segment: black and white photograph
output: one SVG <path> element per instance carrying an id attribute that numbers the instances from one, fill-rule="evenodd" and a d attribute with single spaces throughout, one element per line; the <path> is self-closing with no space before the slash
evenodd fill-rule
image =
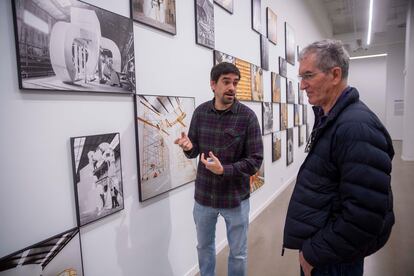
<path id="1" fill-rule="evenodd" d="M 252 11 L 251 9 L 252 19 L 252 29 L 260 34 L 261 34 L 261 0 L 251 0 L 251 4 Z"/>
<path id="2" fill-rule="evenodd" d="M 160 1 L 148 0 L 130 0 L 131 6 L 131 18 L 136 21 L 168 33 L 175 35 L 176 33 L 176 0 L 164 0 Z"/>
<path id="3" fill-rule="evenodd" d="M 164 193 L 195 180 L 196 174 L 196 159 L 188 159 L 184 154 L 182 149 L 173 142 L 180 137 L 182 132 L 188 133 L 190 123 L 195 107 L 195 99 L 190 97 L 160 96 L 137 95 L 136 100 L 136 111 L 135 115 L 136 127 L 136 138 L 138 147 L 139 189 L 139 198 L 141 202 Z"/>
<path id="4" fill-rule="evenodd" d="M 222 62 L 228 62 L 234 64 L 236 63 L 236 58 L 228 54 L 216 50 L 215 49 L 213 53 L 214 57 L 214 65 L 216 65 Z"/>
<path id="5" fill-rule="evenodd" d="M 233 14 L 233 10 L 234 0 L 214 0 L 215 3 L 231 14 Z"/>
<path id="6" fill-rule="evenodd" d="M 304 90 L 301 90 L 300 87 L 300 83 L 298 83 L 298 91 L 297 89 L 298 93 L 298 103 L 300 104 L 304 104 L 304 100 L 303 93 L 304 95 Z"/>
<path id="7" fill-rule="evenodd" d="M 272 162 L 274 162 L 280 159 L 281 157 L 281 132 L 279 131 L 272 133 Z"/>
<path id="8" fill-rule="evenodd" d="M 294 81 L 290 79 L 286 78 L 286 97 L 287 103 L 294 104 L 295 102 L 295 90 Z"/>
<path id="9" fill-rule="evenodd" d="M 286 142 L 287 153 L 287 157 L 286 162 L 287 160 L 287 166 L 293 163 L 293 147 L 294 149 L 293 140 L 293 128 L 288 128 L 286 132 L 287 137 Z"/>
<path id="10" fill-rule="evenodd" d="M 300 105 L 296 104 L 293 105 L 294 109 L 294 126 L 299 126 L 300 124 L 300 113 L 299 108 L 300 110 Z"/>
<path id="11" fill-rule="evenodd" d="M 306 126 L 306 142 L 308 142 L 310 137 L 311 130 L 309 124 L 305 124 Z"/>
<path id="12" fill-rule="evenodd" d="M 295 65 L 295 52 L 296 52 L 294 31 L 293 30 L 291 26 L 286 22 L 285 23 L 285 42 L 286 60 L 287 62 L 293 65 Z"/>
<path id="13" fill-rule="evenodd" d="M 287 63 L 285 59 L 281 57 L 279 57 L 279 75 L 285 77 L 286 79 L 287 75 Z"/>
<path id="14" fill-rule="evenodd" d="M 302 124 L 307 124 L 307 113 L 308 113 L 307 109 L 307 105 L 303 105 L 303 113 L 302 111 L 303 117 Z"/>
<path id="15" fill-rule="evenodd" d="M 77 137 L 70 138 L 71 145 L 73 169 L 75 189 L 75 197 L 77 205 L 78 223 L 82 226 L 115 213 L 124 209 L 124 201 L 120 143 L 120 137 L 119 133 L 111 133 L 97 135 Z"/>
<path id="16" fill-rule="evenodd" d="M 271 8 L 267 7 L 266 10 L 266 15 L 267 25 L 266 23 L 267 31 L 267 37 L 269 41 L 276 45 L 277 43 L 277 15 L 273 11 Z"/>
<path id="17" fill-rule="evenodd" d="M 262 134 L 265 135 L 272 133 L 273 129 L 273 107 L 271 102 L 263 102 L 262 105 Z"/>
<path id="18" fill-rule="evenodd" d="M 135 66 L 133 22 L 130 18 L 125 17 L 86 3 L 74 0 L 59 1 L 49 0 L 18 0 L 12 1 L 14 14 L 15 32 L 19 81 L 20 89 L 37 90 L 68 91 L 122 93 L 135 93 Z"/>
<path id="19" fill-rule="evenodd" d="M 57 235 L 6 256 L 0 259 L 0 276 L 32 276 L 36 275 L 49 276 L 73 276 L 84 276 L 79 229 L 77 227 Z"/>
<path id="20" fill-rule="evenodd" d="M 281 101 L 281 78 L 279 74 L 272 72 L 271 73 L 271 82 L 272 98 L 272 102 L 276 103 L 280 103 Z"/>
<path id="21" fill-rule="evenodd" d="M 280 106 L 280 130 L 282 131 L 287 129 L 288 125 L 288 108 L 286 103 L 281 103 Z"/>
<path id="22" fill-rule="evenodd" d="M 263 35 L 260 35 L 260 46 L 261 52 L 260 50 L 261 58 L 261 66 L 263 70 L 269 70 L 269 46 L 267 38 Z"/>
<path id="23" fill-rule="evenodd" d="M 195 0 L 195 21 L 196 39 L 196 43 L 211 49 L 214 49 L 215 42 L 214 21 L 214 7 L 213 0 Z"/>
<path id="24" fill-rule="evenodd" d="M 303 145 L 304 143 L 306 131 L 306 125 L 300 125 L 298 129 L 298 145 L 299 147 Z"/>
<path id="25" fill-rule="evenodd" d="M 263 78 L 263 70 L 261 67 L 251 64 L 251 90 L 252 100 L 255 101 L 263 101 L 264 99 Z"/>

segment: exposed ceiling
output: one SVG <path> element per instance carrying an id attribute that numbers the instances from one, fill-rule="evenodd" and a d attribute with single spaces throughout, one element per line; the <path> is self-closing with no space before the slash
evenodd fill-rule
<path id="1" fill-rule="evenodd" d="M 405 37 L 406 20 L 409 0 L 374 0 L 371 44 L 367 45 L 367 38 L 369 11 L 369 0 L 320 0 L 325 7 L 333 27 L 333 34 L 335 38 L 340 39 L 346 43 L 350 54 L 377 48 L 383 48 L 391 44 L 400 43 L 404 41 Z"/>

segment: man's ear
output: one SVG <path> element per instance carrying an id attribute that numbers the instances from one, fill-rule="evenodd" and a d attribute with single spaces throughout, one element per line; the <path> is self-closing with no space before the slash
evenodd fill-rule
<path id="1" fill-rule="evenodd" d="M 336 67 L 332 68 L 332 70 L 333 80 L 335 84 L 339 84 L 342 80 L 342 69 L 339 67 Z"/>
<path id="2" fill-rule="evenodd" d="M 215 91 L 216 83 L 214 80 L 210 80 L 210 85 L 213 92 Z"/>

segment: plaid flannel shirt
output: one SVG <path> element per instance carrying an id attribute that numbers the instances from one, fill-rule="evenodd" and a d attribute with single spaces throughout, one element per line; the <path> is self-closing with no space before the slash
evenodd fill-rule
<path id="1" fill-rule="evenodd" d="M 233 208 L 239 206 L 242 200 L 249 198 L 250 194 L 250 176 L 254 174 L 260 167 L 263 160 L 263 145 L 260 127 L 255 113 L 248 107 L 236 100 L 230 108 L 224 112 L 220 113 L 214 108 L 214 99 L 200 105 L 195 111 L 192 118 L 188 135 L 193 145 L 193 149 L 189 151 L 184 152 L 188 158 L 194 158 L 203 152 L 207 158 L 209 151 L 212 151 L 219 159 L 224 169 L 223 175 L 217 175 L 206 169 L 203 163 L 199 161 L 195 186 L 195 199 L 199 204 L 216 208 Z"/>

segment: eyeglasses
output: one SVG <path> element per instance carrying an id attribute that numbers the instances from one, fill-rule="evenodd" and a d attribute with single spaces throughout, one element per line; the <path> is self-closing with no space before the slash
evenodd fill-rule
<path id="1" fill-rule="evenodd" d="M 314 78 L 314 75 L 315 77 L 318 73 L 322 73 L 320 71 L 319 72 L 307 73 L 306 73 L 302 75 L 298 75 L 299 82 L 303 81 L 301 80 L 305 81 L 308 81 Z"/>

